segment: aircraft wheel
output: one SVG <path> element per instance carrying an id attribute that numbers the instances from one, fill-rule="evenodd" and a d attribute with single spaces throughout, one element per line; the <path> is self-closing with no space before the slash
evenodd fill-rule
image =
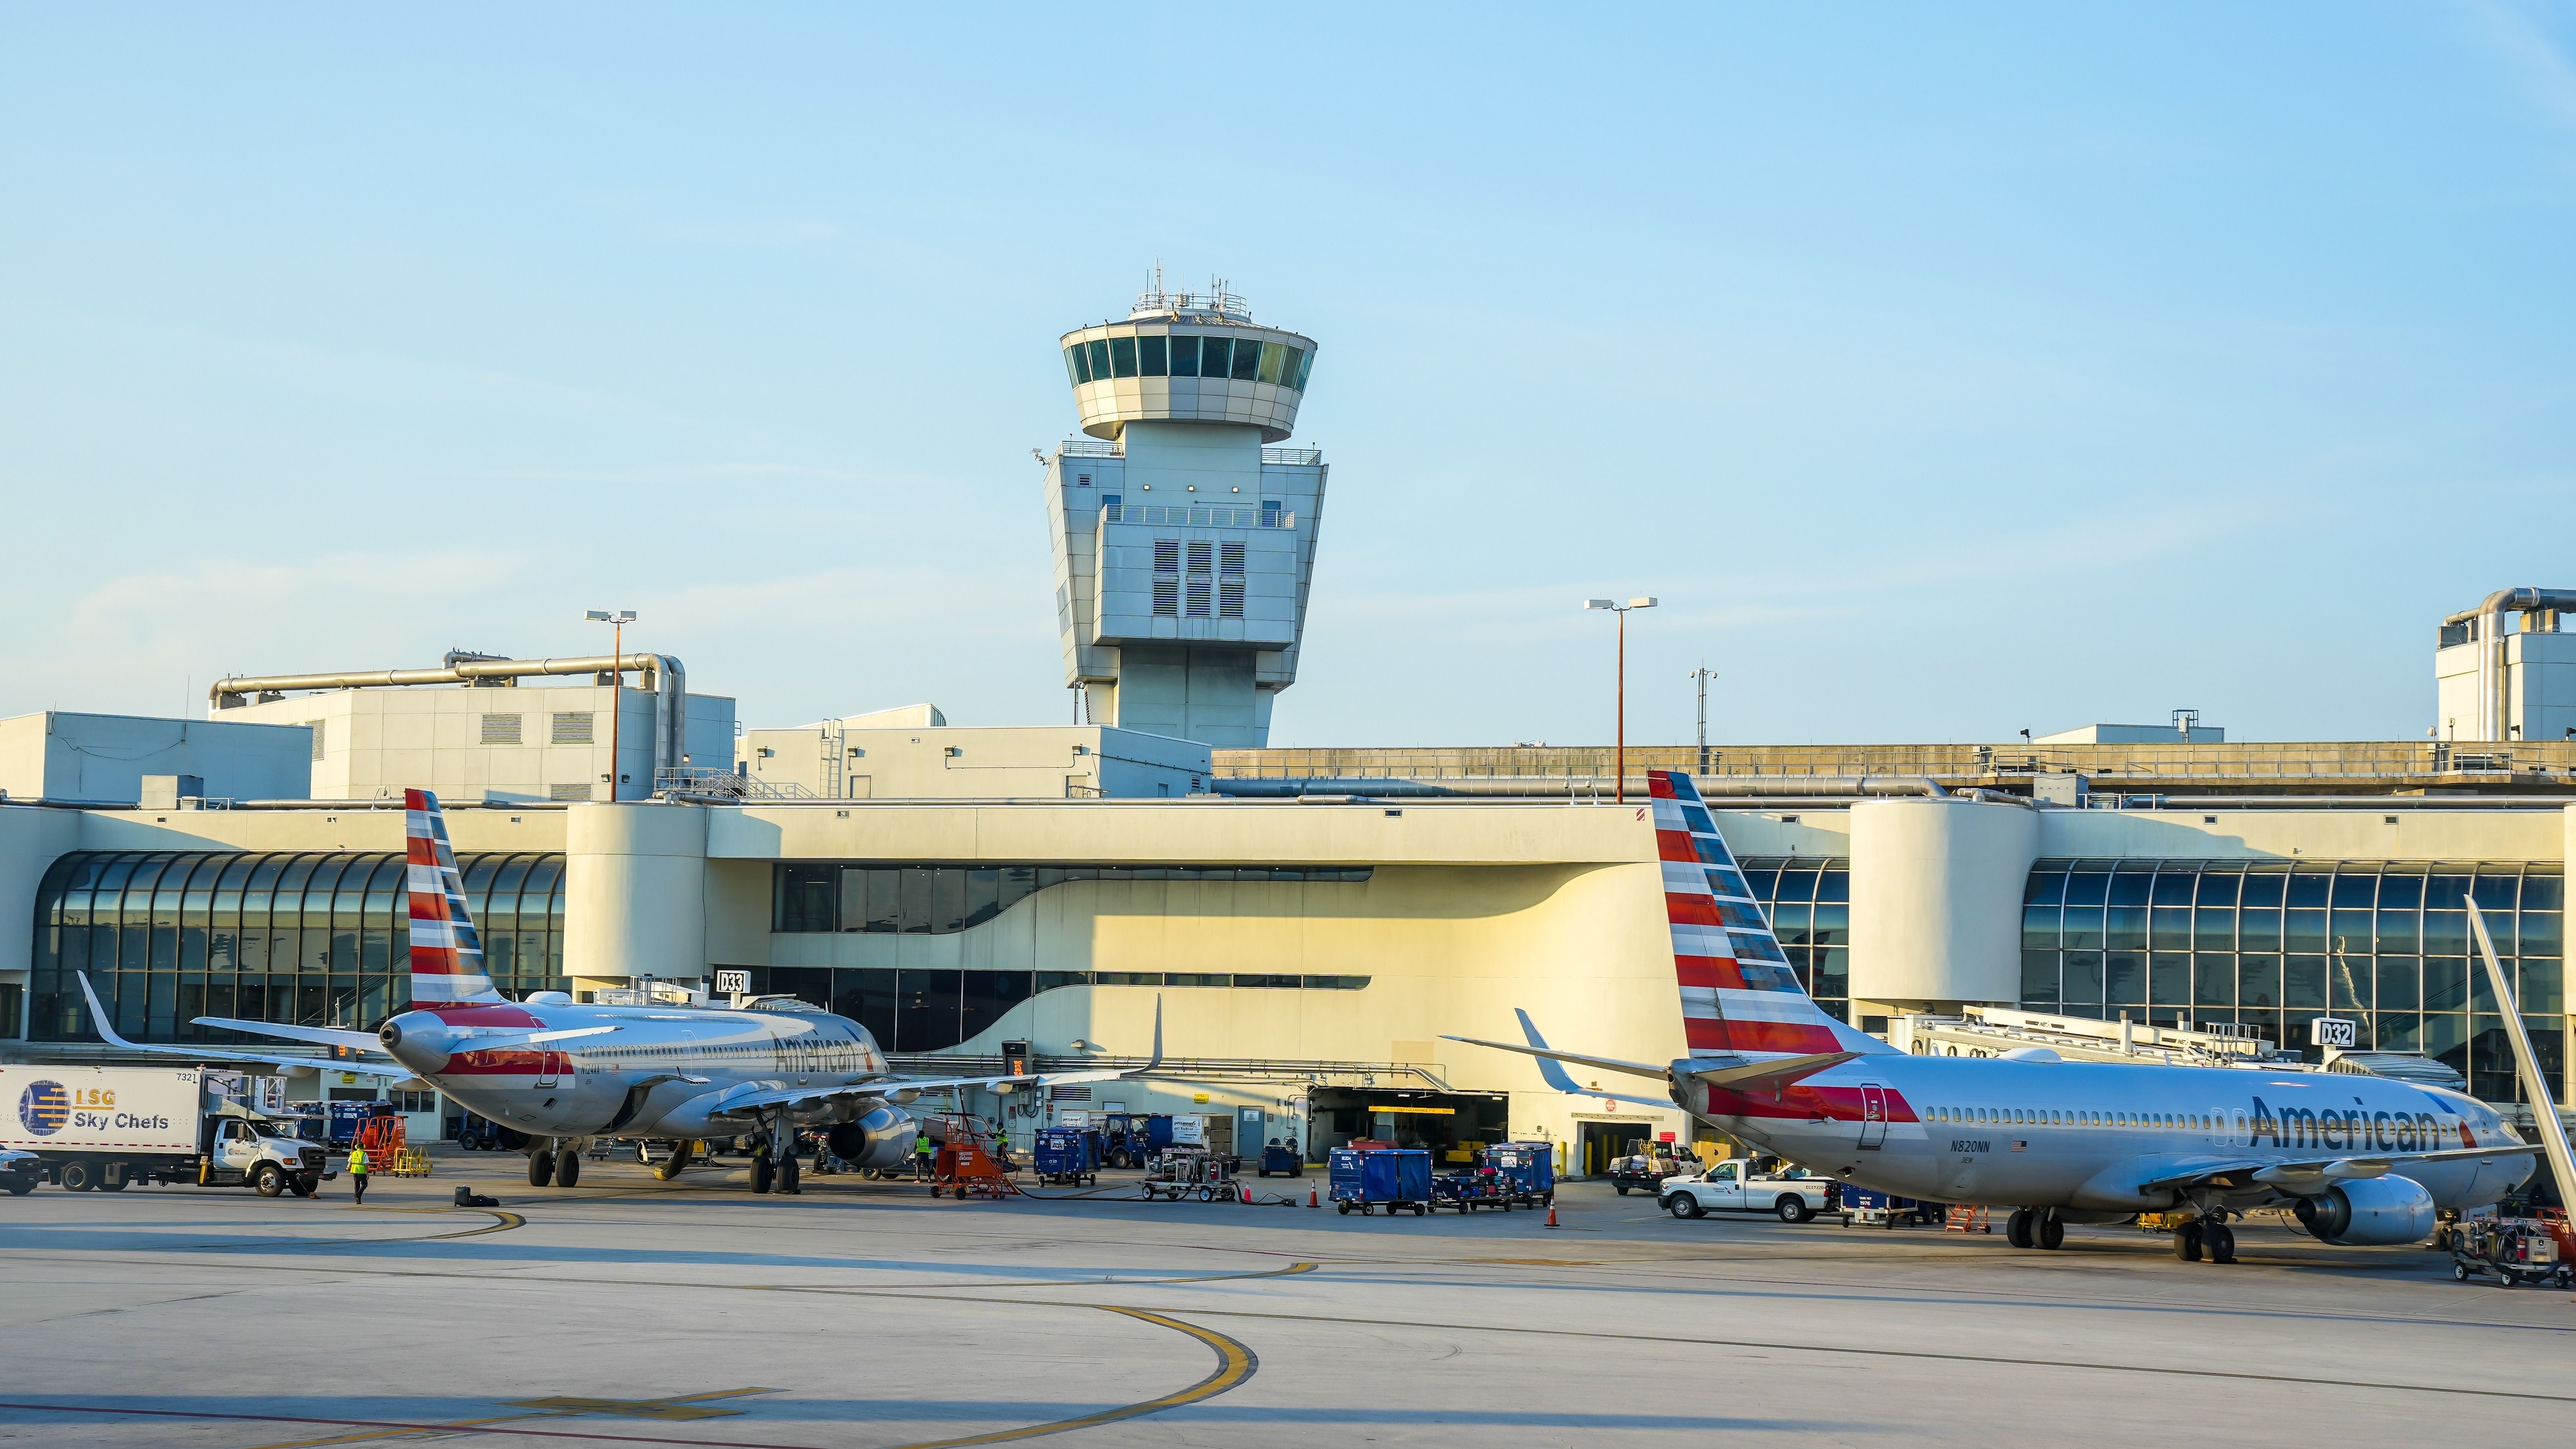
<path id="1" fill-rule="evenodd" d="M 2233 1229 L 2222 1222 L 2209 1227 L 2203 1237 L 2210 1261 L 2216 1264 L 2232 1264 L 2236 1261 Z"/>
<path id="2" fill-rule="evenodd" d="M 2173 1235 L 2175 1254 L 2179 1261 L 2198 1262 L 2203 1258 L 2203 1233 L 2200 1224 L 2191 1221 L 2176 1228 Z"/>
<path id="3" fill-rule="evenodd" d="M 751 1190 L 756 1194 L 766 1194 L 772 1190 L 774 1175 L 770 1159 L 762 1154 L 753 1158 L 751 1166 L 750 1181 Z"/>
<path id="4" fill-rule="evenodd" d="M 776 1191 L 792 1195 L 801 1193 L 800 1178 L 800 1160 L 791 1154 L 778 1161 Z"/>
<path id="5" fill-rule="evenodd" d="M 577 1185 L 580 1167 L 580 1156 L 576 1151 L 567 1150 L 557 1154 L 553 1179 L 555 1186 L 568 1189 Z"/>
<path id="6" fill-rule="evenodd" d="M 2033 1246 L 2032 1222 L 2033 1214 L 2029 1208 L 2017 1208 L 2008 1216 L 2006 1234 L 2009 1245 L 2017 1249 L 2027 1249 Z"/>
<path id="7" fill-rule="evenodd" d="M 2062 1248 L 2065 1235 L 2065 1224 L 2052 1214 L 2041 1218 L 2036 1228 L 2036 1244 L 2040 1249 L 2054 1251 Z"/>
<path id="8" fill-rule="evenodd" d="M 555 1170 L 554 1153 L 540 1149 L 530 1155 L 528 1163 L 528 1183 L 533 1187 L 547 1186 L 552 1182 Z"/>

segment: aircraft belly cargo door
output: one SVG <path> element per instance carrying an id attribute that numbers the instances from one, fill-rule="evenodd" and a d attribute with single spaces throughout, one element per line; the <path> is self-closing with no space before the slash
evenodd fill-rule
<path id="1" fill-rule="evenodd" d="M 1875 1149 L 1882 1146 L 1886 1134 L 1887 1114 L 1885 1091 L 1881 1084 L 1867 1083 L 1861 1086 L 1861 1116 L 1858 1146 L 1864 1149 Z"/>

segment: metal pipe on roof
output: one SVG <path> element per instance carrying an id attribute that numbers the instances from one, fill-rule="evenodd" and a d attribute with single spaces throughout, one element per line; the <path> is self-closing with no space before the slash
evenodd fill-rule
<path id="1" fill-rule="evenodd" d="M 2576 592 L 2534 587 L 2495 590 L 2477 608 L 2444 617 L 2445 627 L 2483 619 L 2478 641 L 2480 717 L 2476 725 L 2479 739 L 2499 742 L 2507 738 L 2507 717 L 2510 712 L 2509 685 L 2501 617 L 2505 612 L 2576 612 Z"/>
<path id="2" fill-rule="evenodd" d="M 1295 778 L 1219 777 L 1210 783 L 1212 793 L 1243 798 L 1290 798 L 1307 796 L 1435 798 L 1445 796 L 1560 798 L 1611 788 L 1597 776 L 1404 779 L 1379 777 Z M 1950 798 L 1954 793 L 1925 776 L 1817 776 L 1693 777 L 1703 797 L 1816 799 L 1903 796 Z M 1643 790 L 1644 776 L 1635 776 L 1631 787 Z M 1999 792 L 1980 791 L 1979 796 L 1994 796 Z M 2020 797 L 2002 796 L 2024 805 Z"/>
<path id="3" fill-rule="evenodd" d="M 520 660 L 450 651 L 443 668 L 227 678 L 210 685 L 209 698 L 216 710 L 236 706 L 242 698 L 266 692 L 467 684 L 487 679 L 635 672 L 645 675 L 656 695 L 652 759 L 649 778 L 658 781 L 666 769 L 678 768 L 686 753 L 685 667 L 674 655 L 630 652 L 612 655 Z M 610 774 L 619 773 L 618 762 L 612 762 Z"/>

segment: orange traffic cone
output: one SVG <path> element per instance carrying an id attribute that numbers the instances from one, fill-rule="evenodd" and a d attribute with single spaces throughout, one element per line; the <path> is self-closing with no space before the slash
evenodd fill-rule
<path id="1" fill-rule="evenodd" d="M 1250 1205 L 1252 1200 L 1249 1188 L 1238 1183 L 1238 1203 L 1244 1205 Z"/>
<path id="2" fill-rule="evenodd" d="M 1310 1195 L 1309 1208 L 1318 1208 L 1320 1205 L 1316 1188 L 1310 1183 Z"/>
<path id="3" fill-rule="evenodd" d="M 1545 1227 L 1552 1229 L 1558 1227 L 1556 1210 L 1552 1200 L 1548 1203 L 1548 1214 Z"/>

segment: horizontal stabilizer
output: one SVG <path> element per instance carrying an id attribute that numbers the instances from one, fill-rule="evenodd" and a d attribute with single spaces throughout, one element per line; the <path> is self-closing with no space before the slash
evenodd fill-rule
<path id="1" fill-rule="evenodd" d="M 1740 1065 L 1721 1066 L 1692 1071 L 1692 1078 L 1718 1088 L 1739 1093 L 1776 1091 L 1806 1077 L 1859 1058 L 1860 1052 L 1838 1051 L 1790 1057 L 1758 1060 Z"/>

